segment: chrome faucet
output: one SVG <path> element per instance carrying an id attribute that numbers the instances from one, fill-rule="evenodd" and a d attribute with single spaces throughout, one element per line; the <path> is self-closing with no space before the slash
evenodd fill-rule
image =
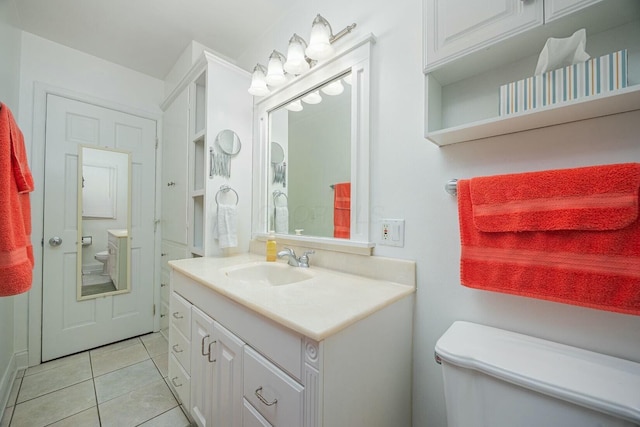
<path id="1" fill-rule="evenodd" d="M 282 251 L 278 252 L 277 257 L 280 258 L 288 257 L 288 264 L 291 266 L 303 268 L 309 268 L 309 259 L 308 255 L 315 253 L 315 251 L 305 251 L 302 256 L 298 258 L 295 253 L 295 251 L 291 248 L 284 248 Z"/>

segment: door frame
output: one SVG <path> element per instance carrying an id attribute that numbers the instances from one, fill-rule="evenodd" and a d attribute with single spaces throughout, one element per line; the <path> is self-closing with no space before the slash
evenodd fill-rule
<path id="1" fill-rule="evenodd" d="M 149 111 L 124 105 L 67 89 L 35 81 L 34 86 L 33 115 L 33 132 L 30 150 L 31 156 L 31 170 L 37 185 L 31 196 L 32 241 L 35 263 L 33 273 L 33 281 L 31 290 L 28 294 L 28 345 L 27 350 L 28 366 L 34 366 L 42 363 L 42 315 L 43 281 L 44 199 L 45 157 L 46 129 L 47 95 L 51 94 L 113 110 L 156 121 L 156 138 L 155 197 L 155 220 L 159 219 L 160 205 L 160 195 L 158 191 L 161 183 L 161 148 L 158 142 L 162 140 L 162 113 Z M 161 298 L 160 287 L 156 285 L 160 277 L 160 254 L 161 248 L 158 228 L 154 236 L 154 252 L 153 281 L 154 285 L 153 302 L 157 308 L 154 318 L 154 331 L 160 331 L 160 312 L 159 307 Z"/>

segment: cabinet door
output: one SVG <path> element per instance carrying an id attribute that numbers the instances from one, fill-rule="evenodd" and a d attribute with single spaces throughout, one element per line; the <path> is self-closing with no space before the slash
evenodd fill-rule
<path id="1" fill-rule="evenodd" d="M 188 92 L 185 88 L 176 98 L 163 114 L 163 122 L 162 165 L 161 209 L 162 231 L 162 238 L 168 240 L 185 245 L 187 244 L 187 160 L 189 107 L 188 100 Z"/>
<path id="2" fill-rule="evenodd" d="M 214 418 L 216 426 L 237 427 L 242 427 L 243 395 L 242 364 L 244 343 L 239 338 L 216 322 L 214 327 L 216 370 L 215 379 L 215 410 Z"/>
<path id="3" fill-rule="evenodd" d="M 209 427 L 213 425 L 212 420 L 212 411 L 214 391 L 215 350 L 214 329 L 214 321 L 204 313 L 195 307 L 192 307 L 191 322 L 191 400 L 190 413 L 197 425 L 201 427 Z"/>
<path id="4" fill-rule="evenodd" d="M 565 16 L 576 11 L 600 2 L 601 0 L 545 0 L 544 7 L 545 23 L 547 23 Z"/>
<path id="5" fill-rule="evenodd" d="M 446 62 L 475 51 L 526 30 L 541 25 L 543 21 L 543 0 L 487 0 L 483 1 L 465 0 L 424 0 L 425 44 L 425 59 L 426 71 L 429 71 Z"/>

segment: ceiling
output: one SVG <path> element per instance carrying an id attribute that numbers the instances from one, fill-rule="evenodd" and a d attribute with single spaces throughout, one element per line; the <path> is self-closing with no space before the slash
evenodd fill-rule
<path id="1" fill-rule="evenodd" d="M 192 39 L 233 61 L 239 57 L 251 43 L 261 36 L 286 10 L 294 7 L 296 0 L 54 0 L 14 0 L 22 29 L 33 34 L 155 77 L 163 80 L 179 56 Z"/>

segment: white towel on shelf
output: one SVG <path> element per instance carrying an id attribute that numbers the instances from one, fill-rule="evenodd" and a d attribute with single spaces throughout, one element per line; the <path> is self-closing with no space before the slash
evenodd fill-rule
<path id="1" fill-rule="evenodd" d="M 226 248 L 237 247 L 238 243 L 237 234 L 237 210 L 236 205 L 218 204 L 217 215 L 214 230 L 214 238 L 218 239 L 219 248 Z"/>
<path id="2" fill-rule="evenodd" d="M 289 230 L 289 214 L 287 206 L 277 206 L 275 209 L 275 232 L 277 233 L 288 234 Z"/>

